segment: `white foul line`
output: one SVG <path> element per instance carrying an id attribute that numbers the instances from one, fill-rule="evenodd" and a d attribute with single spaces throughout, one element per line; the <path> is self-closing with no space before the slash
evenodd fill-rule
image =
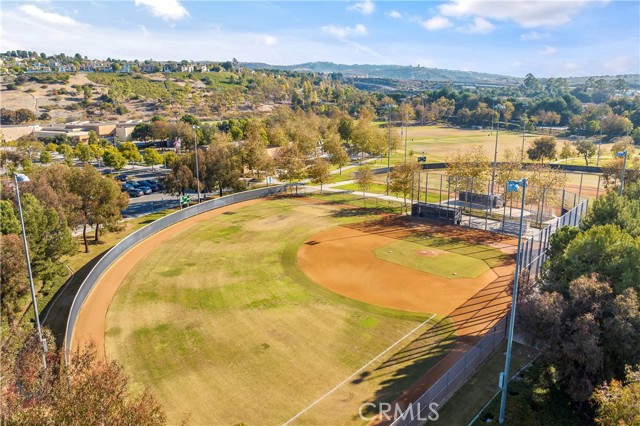
<path id="1" fill-rule="evenodd" d="M 377 360 L 401 342 L 408 336 L 412 334 L 434 318 L 437 314 L 433 314 L 430 318 L 426 320 L 422 323 L 417 326 L 398 340 L 378 355 L 345 379 L 333 388 L 319 398 L 301 411 L 282 425 L 283 426 L 289 425 L 293 421 L 306 412 L 338 388 L 348 381 L 354 376 Z"/>

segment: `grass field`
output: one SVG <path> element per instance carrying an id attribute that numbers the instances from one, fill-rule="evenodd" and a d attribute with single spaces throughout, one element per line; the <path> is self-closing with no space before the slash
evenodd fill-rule
<path id="1" fill-rule="evenodd" d="M 446 239 L 433 236 L 428 238 L 417 237 L 410 241 L 397 241 L 375 250 L 376 256 L 380 259 L 438 275 L 447 278 L 457 277 L 462 278 L 476 278 L 490 269 L 489 263 L 503 262 L 507 256 L 499 250 L 490 248 L 485 245 L 478 245 Z"/>
<path id="2" fill-rule="evenodd" d="M 342 297 L 310 282 L 296 266 L 296 251 L 306 236 L 333 226 L 372 218 L 370 210 L 361 217 L 348 208 L 350 215 L 335 214 L 342 208 L 303 198 L 272 200 L 223 214 L 210 221 L 177 234 L 156 248 L 130 272 L 110 306 L 107 316 L 106 345 L 107 354 L 121 363 L 134 379 L 136 387 L 150 386 L 168 411 L 170 424 L 178 423 L 189 413 L 194 424 L 234 424 L 281 424 L 328 391 L 404 335 L 431 316 L 407 313 L 373 306 Z M 319 424 L 362 424 L 357 415 L 359 404 L 366 401 L 390 401 L 443 356 L 454 344 L 455 336 L 447 326 L 432 332 L 428 323 L 419 331 L 421 354 L 410 359 L 370 366 L 299 419 L 296 424 Z M 433 324 L 443 318 L 432 317 Z"/>
<path id="3" fill-rule="evenodd" d="M 493 158 L 496 136 L 495 128 L 492 134 L 489 129 L 479 130 L 462 129 L 442 126 L 410 126 L 407 131 L 408 139 L 407 150 L 413 151 L 414 155 L 426 155 L 428 162 L 444 161 L 448 155 L 455 153 L 457 149 L 464 150 L 480 145 L 488 156 Z M 498 159 L 500 160 L 504 151 L 508 148 L 520 152 L 522 148 L 522 134 L 509 131 L 501 130 L 498 137 Z M 525 154 L 531 140 L 540 135 L 525 134 Z M 398 151 L 404 153 L 404 143 Z M 398 160 L 403 162 L 403 154 Z"/>

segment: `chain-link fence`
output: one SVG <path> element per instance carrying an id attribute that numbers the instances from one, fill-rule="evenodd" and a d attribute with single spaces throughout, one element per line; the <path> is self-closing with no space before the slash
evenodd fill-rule
<path id="1" fill-rule="evenodd" d="M 444 373 L 437 382 L 430 386 L 424 394 L 414 402 L 399 416 L 393 421 L 392 426 L 423 425 L 431 412 L 431 404 L 436 403 L 439 407 L 446 402 L 454 392 L 462 386 L 470 378 L 474 371 L 504 339 L 509 316 L 507 314 L 472 349 L 465 353 L 461 359 Z M 580 203 L 565 211 L 564 207 L 565 193 L 563 192 L 562 204 L 563 214 L 549 222 L 546 227 L 521 243 L 518 252 L 520 256 L 521 272 L 533 278 L 539 274 L 547 257 L 546 251 L 549 245 L 551 235 L 564 226 L 578 226 L 588 209 L 588 199 L 583 199 Z"/>
<path id="2" fill-rule="evenodd" d="M 287 185 L 278 185 L 234 194 L 201 203 L 175 212 L 157 220 L 129 235 L 108 251 L 96 264 L 80 286 L 73 300 L 68 319 L 65 334 L 65 356 L 68 363 L 72 347 L 72 340 L 74 328 L 79 314 L 85 301 L 102 274 L 122 255 L 133 246 L 159 231 L 191 217 L 232 204 L 282 193 L 286 190 Z"/>
<path id="3" fill-rule="evenodd" d="M 469 378 L 482 363 L 505 338 L 508 319 L 508 315 L 500 320 L 472 349 L 467 352 L 436 381 L 419 399 L 412 403 L 393 421 L 392 426 L 422 425 L 428 419 L 434 409 L 444 404 Z"/>
<path id="4" fill-rule="evenodd" d="M 441 207 L 455 207 L 460 209 L 462 213 L 461 225 L 490 231 L 518 235 L 522 192 L 506 192 L 503 180 L 480 179 L 454 178 L 442 173 L 431 173 L 419 171 L 415 173 L 413 185 L 409 195 L 411 202 Z M 524 234 L 531 236 L 554 223 L 558 218 L 587 199 L 557 185 L 541 186 L 529 185 L 523 211 L 524 219 Z"/>

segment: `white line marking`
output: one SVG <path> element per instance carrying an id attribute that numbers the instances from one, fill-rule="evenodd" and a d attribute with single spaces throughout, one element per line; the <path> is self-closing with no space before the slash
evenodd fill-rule
<path id="1" fill-rule="evenodd" d="M 434 318 L 437 314 L 433 314 L 430 318 L 426 320 L 422 323 L 417 326 L 398 340 L 378 355 L 345 379 L 337 385 L 301 411 L 282 425 L 283 426 L 289 425 L 293 421 L 306 412 L 353 377 L 360 372 L 377 360 L 393 348 L 405 339 Z"/>

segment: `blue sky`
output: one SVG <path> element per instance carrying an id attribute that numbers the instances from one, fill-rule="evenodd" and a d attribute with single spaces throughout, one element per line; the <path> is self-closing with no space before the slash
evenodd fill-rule
<path id="1" fill-rule="evenodd" d="M 19 49 L 72 54 L 78 52 L 91 58 L 178 60 L 228 60 L 234 57 L 241 61 L 264 62 L 272 64 L 294 64 L 313 61 L 329 61 L 340 63 L 417 65 L 522 76 L 530 72 L 539 77 L 640 73 L 640 1 L 583 0 L 491 1 L 469 0 L 427 1 L 192 1 L 170 0 L 90 1 L 4 1 L 0 4 L 0 51 Z"/>

